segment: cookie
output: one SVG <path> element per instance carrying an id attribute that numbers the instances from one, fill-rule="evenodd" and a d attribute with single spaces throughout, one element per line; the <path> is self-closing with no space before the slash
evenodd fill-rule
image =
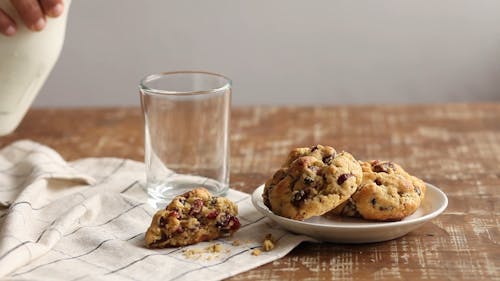
<path id="1" fill-rule="evenodd" d="M 318 145 L 310 148 L 297 148 L 291 151 L 283 165 L 266 183 L 263 194 L 264 204 L 274 213 L 281 216 L 297 220 L 303 220 L 315 216 L 321 215 L 331 210 L 349 198 L 356 190 L 362 179 L 362 171 L 359 164 L 352 155 L 346 152 L 337 153 L 332 147 Z"/>
<path id="2" fill-rule="evenodd" d="M 239 229 L 240 223 L 237 217 L 238 212 L 237 205 L 228 199 L 221 197 L 212 197 L 210 193 L 204 188 L 197 188 L 174 198 L 172 202 L 164 209 L 158 211 L 153 217 L 151 224 L 146 233 L 145 238 L 147 248 L 159 248 L 188 245 L 211 240 L 224 236 L 230 235 Z"/>
<path id="3" fill-rule="evenodd" d="M 363 172 L 363 179 L 356 192 L 352 195 L 350 199 L 332 211 L 331 214 L 336 214 L 355 217 L 360 217 L 368 220 L 387 221 L 397 221 L 412 214 L 417 210 L 425 195 L 426 187 L 423 181 L 409 174 L 397 164 L 389 161 L 382 161 L 375 160 L 367 162 L 360 162 Z"/>

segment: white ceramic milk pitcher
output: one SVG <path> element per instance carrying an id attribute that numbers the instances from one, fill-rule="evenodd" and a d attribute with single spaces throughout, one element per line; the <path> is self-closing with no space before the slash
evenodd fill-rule
<path id="1" fill-rule="evenodd" d="M 58 58 L 63 45 L 65 33 L 66 23 L 70 2 L 70 0 L 64 0 L 65 8 L 63 14 L 56 18 L 48 18 L 45 28 L 39 32 L 35 32 L 28 30 L 21 20 L 17 12 L 12 6 L 9 0 L 0 0 L 0 7 L 10 15 L 17 22 L 17 31 L 15 35 L 11 37 L 0 35 L 0 136 L 11 133 L 17 127 L 49 75 Z"/>

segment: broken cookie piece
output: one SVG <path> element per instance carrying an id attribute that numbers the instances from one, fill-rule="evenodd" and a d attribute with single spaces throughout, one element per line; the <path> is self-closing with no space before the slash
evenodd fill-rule
<path id="1" fill-rule="evenodd" d="M 238 212 L 236 204 L 226 198 L 220 197 L 214 197 L 204 188 L 196 188 L 196 189 L 175 197 L 171 203 L 164 209 L 158 211 L 153 217 L 151 224 L 146 233 L 145 238 L 147 248 L 162 248 L 189 245 L 204 241 L 209 241 L 224 236 L 229 236 L 239 229 L 240 223 L 237 217 Z"/>

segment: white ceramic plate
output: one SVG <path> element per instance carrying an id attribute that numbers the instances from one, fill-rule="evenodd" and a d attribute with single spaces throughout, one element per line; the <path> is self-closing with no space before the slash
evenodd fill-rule
<path id="1" fill-rule="evenodd" d="M 427 188 L 425 198 L 420 207 L 416 212 L 400 221 L 394 222 L 374 222 L 356 218 L 338 217 L 328 217 L 320 216 L 301 221 L 294 220 L 279 216 L 271 212 L 264 204 L 262 199 L 263 185 L 259 186 L 252 195 L 252 202 L 257 210 L 291 232 L 307 235 L 322 241 L 341 243 L 365 243 L 385 241 L 401 237 L 414 230 L 443 212 L 447 206 L 448 200 L 445 194 L 438 188 L 430 184 L 426 184 Z"/>

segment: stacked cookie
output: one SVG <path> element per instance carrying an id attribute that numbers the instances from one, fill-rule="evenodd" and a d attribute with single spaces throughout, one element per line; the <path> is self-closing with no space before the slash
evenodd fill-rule
<path id="1" fill-rule="evenodd" d="M 400 220 L 416 211 L 424 197 L 426 185 L 422 180 L 410 175 L 394 162 L 373 160 L 368 162 L 358 161 L 348 152 L 337 153 L 333 147 L 318 145 L 313 147 L 293 149 L 280 169 L 266 182 L 263 194 L 264 204 L 274 213 L 281 216 L 297 220 L 302 220 L 327 213 L 346 216 L 359 217 L 370 220 L 389 221 Z"/>

